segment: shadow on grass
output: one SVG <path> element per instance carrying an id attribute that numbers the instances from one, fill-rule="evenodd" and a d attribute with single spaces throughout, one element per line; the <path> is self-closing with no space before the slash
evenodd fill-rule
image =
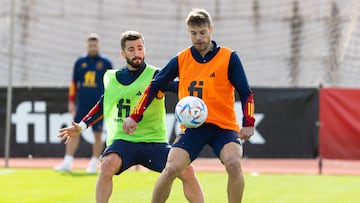
<path id="1" fill-rule="evenodd" d="M 80 172 L 73 172 L 75 171 L 69 172 L 64 171 L 62 172 L 57 172 L 63 175 L 78 177 L 89 176 L 96 176 L 99 174 L 95 173 L 90 173 L 84 172 L 78 171 Z"/>

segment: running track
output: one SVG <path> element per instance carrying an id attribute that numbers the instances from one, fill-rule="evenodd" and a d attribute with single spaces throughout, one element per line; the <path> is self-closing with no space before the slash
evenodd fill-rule
<path id="1" fill-rule="evenodd" d="M 320 161 L 317 159 L 244 159 L 242 162 L 242 168 L 245 173 L 269 173 L 292 174 L 320 174 L 347 175 L 360 175 L 360 160 L 331 160 L 325 159 Z M 49 168 L 51 169 L 62 161 L 62 158 L 10 158 L 8 162 L 9 168 Z M 225 169 L 218 159 L 206 158 L 199 158 L 193 162 L 196 171 L 217 172 L 225 172 Z M 89 161 L 87 158 L 75 158 L 73 165 L 73 169 L 85 169 Z M 5 162 L 4 158 L 0 158 L 0 168 L 5 168 Z M 132 170 L 147 170 L 142 167 L 133 167 Z"/>

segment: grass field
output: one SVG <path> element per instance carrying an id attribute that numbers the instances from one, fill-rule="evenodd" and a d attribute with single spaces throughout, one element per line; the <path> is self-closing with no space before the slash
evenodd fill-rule
<path id="1" fill-rule="evenodd" d="M 311 175 L 260 174 L 250 174 L 245 174 L 246 186 L 243 201 L 245 203 L 352 203 L 360 203 L 360 176 Z M 50 169 L 8 169 L 0 168 L 0 203 L 45 203 L 49 202 L 56 203 L 64 202 L 65 203 L 94 202 L 94 192 L 96 179 L 97 175 L 88 175 L 82 170 L 77 170 L 72 173 L 58 173 L 54 172 Z M 128 171 L 123 174 L 114 178 L 114 189 L 110 202 L 142 203 L 149 202 L 153 186 L 159 174 L 154 172 L 138 171 Z M 226 203 L 226 187 L 227 177 L 225 173 L 196 172 L 203 187 L 207 203 Z M 182 203 L 186 202 L 183 196 L 181 182 L 176 180 L 168 203 Z"/>

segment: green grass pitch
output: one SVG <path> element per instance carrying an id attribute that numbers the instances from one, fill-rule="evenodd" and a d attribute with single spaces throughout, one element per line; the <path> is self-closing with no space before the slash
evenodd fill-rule
<path id="1" fill-rule="evenodd" d="M 246 186 L 243 199 L 243 203 L 353 203 L 360 203 L 360 198 L 359 192 L 360 186 L 360 176 L 314 175 L 297 175 L 275 174 L 250 174 L 245 174 Z M 57 173 L 49 169 L 8 169 L 0 168 L 0 203 L 64 203 L 95 202 L 95 184 L 97 175 L 88 175 L 82 170 L 76 170 L 72 173 Z M 150 201 L 153 186 L 159 174 L 154 172 L 144 171 L 127 171 L 121 175 L 113 177 L 114 187 L 110 202 L 118 202 L 145 203 Z M 227 175 L 223 173 L 196 172 L 204 190 L 206 203 L 211 203 L 226 202 L 226 191 Z M 186 202 L 182 190 L 181 182 L 176 179 L 168 203 L 182 203 Z"/>

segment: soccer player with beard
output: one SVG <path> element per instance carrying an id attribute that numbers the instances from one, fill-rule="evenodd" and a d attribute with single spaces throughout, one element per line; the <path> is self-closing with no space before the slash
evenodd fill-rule
<path id="1" fill-rule="evenodd" d="M 166 135 L 166 115 L 164 97 L 163 91 L 177 92 L 178 82 L 171 82 L 163 89 L 159 91 L 151 105 L 150 104 L 145 114 L 147 114 L 134 132 L 129 134 L 123 131 L 123 120 L 129 116 L 133 108 L 137 104 L 142 93 L 158 72 L 158 68 L 152 66 L 144 62 L 145 54 L 144 38 L 141 33 L 134 31 L 127 31 L 121 34 L 121 50 L 120 54 L 126 61 L 126 66 L 118 70 L 110 70 L 105 73 L 104 78 L 104 94 L 97 103 L 82 120 L 80 123 L 73 122 L 73 126 L 61 129 L 59 135 L 60 139 L 68 144 L 72 138 L 77 136 L 86 128 L 91 126 L 103 118 L 107 127 L 107 138 L 106 143 L 107 147 L 102 155 L 101 162 L 101 168 L 96 185 L 96 203 L 108 202 L 113 188 L 112 179 L 114 175 L 118 175 L 132 166 L 139 164 L 154 171 L 160 172 L 164 169 L 169 151 L 171 147 L 168 143 Z M 202 190 L 191 165 L 183 170 L 178 177 L 182 180 L 184 189 L 185 196 L 189 202 L 196 203 L 204 202 Z"/>

